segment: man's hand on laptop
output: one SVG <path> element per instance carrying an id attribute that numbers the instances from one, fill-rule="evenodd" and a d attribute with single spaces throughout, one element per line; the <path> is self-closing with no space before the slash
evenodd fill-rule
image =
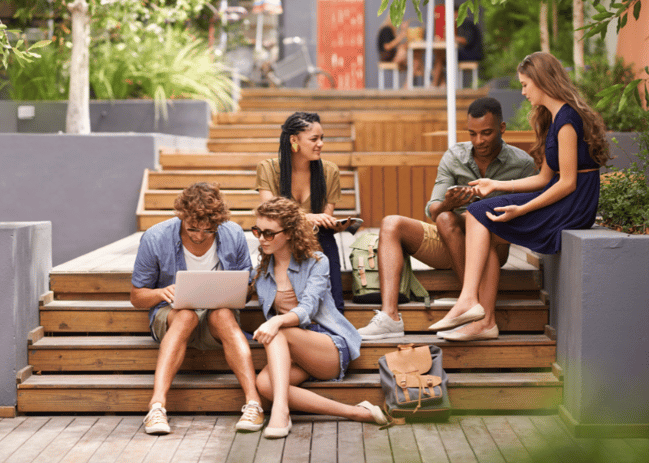
<path id="1" fill-rule="evenodd" d="M 166 287 L 158 289 L 158 292 L 162 300 L 170 304 L 173 302 L 175 293 L 175 284 L 173 284 Z"/>

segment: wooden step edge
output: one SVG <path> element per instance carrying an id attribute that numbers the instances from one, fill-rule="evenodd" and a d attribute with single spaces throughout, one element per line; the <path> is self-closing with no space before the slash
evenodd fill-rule
<path id="1" fill-rule="evenodd" d="M 40 327 L 35 328 L 28 333 L 27 337 L 28 345 L 34 345 L 44 337 L 44 330 L 43 326 L 38 326 Z"/>
<path id="2" fill-rule="evenodd" d="M 557 342 L 541 334 L 510 334 L 500 335 L 498 339 L 460 342 L 461 343 L 444 340 L 432 334 L 410 334 L 402 337 L 374 340 L 363 340 L 360 348 L 392 348 L 396 349 L 398 345 L 404 344 L 427 345 L 437 345 L 443 348 L 466 348 L 475 346 L 492 347 L 520 347 L 543 346 L 555 346 Z M 121 350 L 146 349 L 159 349 L 159 343 L 155 341 L 147 334 L 136 336 L 63 336 L 45 337 L 29 346 L 29 351 L 42 350 L 102 350 L 106 349 Z M 262 349 L 263 345 L 255 341 L 249 341 L 250 349 Z M 221 352 L 220 348 L 214 351 Z"/>
<path id="3" fill-rule="evenodd" d="M 34 375 L 20 385 L 18 389 L 53 389 L 118 388 L 122 389 L 153 388 L 153 374 L 91 374 L 89 375 Z M 563 382 L 550 372 L 482 373 L 458 373 L 452 372 L 448 374 L 448 388 L 485 387 L 495 388 L 510 387 L 553 387 L 562 386 Z M 171 387 L 175 389 L 189 387 L 195 389 L 218 389 L 241 388 L 234 374 L 229 373 L 217 374 L 193 374 L 179 373 L 175 377 Z M 342 381 L 307 381 L 301 384 L 309 388 L 329 388 L 381 387 L 378 373 L 350 373 L 345 376 Z"/>
<path id="4" fill-rule="evenodd" d="M 550 325 L 546 325 L 544 328 L 544 332 L 546 336 L 550 339 L 554 341 L 556 341 L 557 337 L 556 329 Z"/>
<path id="5" fill-rule="evenodd" d="M 558 363 L 554 362 L 552 365 L 552 372 L 558 380 L 564 381 L 563 380 L 564 378 L 563 369 Z"/>
<path id="6" fill-rule="evenodd" d="M 15 418 L 17 415 L 16 407 L 14 406 L 0 406 L 0 418 Z"/>
<path id="7" fill-rule="evenodd" d="M 129 301 L 57 300 L 53 300 L 40 308 L 41 311 L 137 311 L 147 312 L 150 308 L 135 308 Z M 509 309 L 522 310 L 540 310 L 547 309 L 547 305 L 540 300 L 532 299 L 505 299 L 496 301 L 496 310 L 505 310 Z M 355 303 L 350 300 L 345 300 L 345 311 L 354 311 L 369 312 L 380 309 L 380 305 Z M 431 311 L 448 311 L 453 303 L 445 300 L 437 299 L 431 299 Z M 418 311 L 429 310 L 424 307 L 424 302 L 411 302 L 399 305 L 399 311 Z M 256 299 L 247 302 L 245 307 L 239 310 L 252 312 L 261 310 Z"/>
<path id="8" fill-rule="evenodd" d="M 52 291 L 48 291 L 40 296 L 39 299 L 39 307 L 41 307 L 45 306 L 50 303 L 54 300 L 54 292 Z"/>
<path id="9" fill-rule="evenodd" d="M 270 144 L 279 145 L 279 137 L 263 137 L 257 138 L 253 137 L 243 138 L 220 138 L 208 138 L 207 143 L 217 144 Z M 326 143 L 352 143 L 353 139 L 350 137 L 326 137 Z"/>
<path id="10" fill-rule="evenodd" d="M 16 384 L 18 385 L 22 384 L 26 381 L 32 376 L 33 372 L 33 367 L 30 365 L 28 365 L 17 371 L 16 376 Z"/>

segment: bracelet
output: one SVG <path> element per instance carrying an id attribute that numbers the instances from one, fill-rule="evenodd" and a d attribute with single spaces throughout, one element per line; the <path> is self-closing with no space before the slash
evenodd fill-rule
<path id="1" fill-rule="evenodd" d="M 514 180 L 510 180 L 512 188 L 512 192 L 513 194 L 515 190 L 514 189 Z"/>

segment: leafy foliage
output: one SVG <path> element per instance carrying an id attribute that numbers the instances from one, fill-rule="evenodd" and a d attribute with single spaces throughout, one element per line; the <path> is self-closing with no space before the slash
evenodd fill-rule
<path id="1" fill-rule="evenodd" d="M 596 53 L 586 58 L 586 70 L 576 82 L 577 86 L 584 97 L 593 108 L 600 112 L 606 124 L 608 130 L 617 131 L 638 131 L 646 124 L 649 114 L 639 106 L 634 104 L 627 104 L 619 105 L 619 100 L 623 99 L 623 94 L 618 90 L 624 87 L 634 89 L 628 85 L 638 81 L 634 79 L 634 72 L 632 66 L 625 66 L 622 59 L 618 57 L 613 65 L 609 64 L 603 53 Z M 605 100 L 599 100 L 600 90 L 612 88 L 618 89 L 617 93 L 612 92 L 610 97 Z"/>
<path id="2" fill-rule="evenodd" d="M 513 88 L 520 88 L 516 75 L 517 66 L 525 56 L 540 49 L 540 33 L 539 22 L 540 6 L 539 2 L 509 2 L 505 4 L 499 1 L 495 4 L 485 3 L 483 7 L 485 56 L 482 63 L 483 75 L 486 80 L 511 75 Z M 559 59 L 568 66 L 572 66 L 573 59 L 572 52 L 572 16 L 571 1 L 557 1 L 559 27 L 558 36 L 554 38 L 551 48 L 552 53 Z"/>
<path id="3" fill-rule="evenodd" d="M 206 100 L 214 111 L 232 108 L 232 81 L 222 62 L 211 54 L 204 40 L 197 39 L 195 31 L 189 25 L 189 20 L 200 15 L 207 0 L 152 0 L 144 2 L 140 0 L 88 0 L 91 15 L 90 76 L 91 93 L 98 99 L 150 98 L 155 100 L 158 110 L 165 116 L 167 99 L 190 98 Z M 55 16 L 63 19 L 57 25 L 56 34 L 58 38 L 52 52 L 44 55 L 40 61 L 21 71 L 12 66 L 7 74 L 14 89 L 11 98 L 32 100 L 47 99 L 66 99 L 69 85 L 70 32 L 68 28 L 69 16 L 64 0 L 51 0 Z M 48 0 L 17 0 L 19 19 L 27 20 L 37 11 L 47 11 Z"/>
<path id="4" fill-rule="evenodd" d="M 38 59 L 31 60 L 20 65 L 14 57 L 8 61 L 13 64 L 7 68 L 6 73 L 10 86 L 9 95 L 13 100 L 22 101 L 53 100 L 64 100 L 68 99 L 69 82 L 68 63 L 70 55 L 70 49 L 60 42 L 43 49 Z"/>
<path id="5" fill-rule="evenodd" d="M 33 50 L 35 50 L 46 46 L 51 42 L 47 41 L 40 41 L 29 46 L 23 38 L 18 38 L 14 43 L 10 40 L 10 36 L 20 37 L 21 32 L 17 30 L 8 30 L 7 26 L 0 21 L 0 70 L 8 68 L 10 56 L 15 58 L 17 64 L 21 66 L 31 62 L 35 59 L 40 58 L 40 55 Z"/>
<path id="6" fill-rule="evenodd" d="M 641 234 L 649 233 L 649 185 L 647 175 L 649 168 L 649 132 L 645 131 L 639 133 L 637 140 L 639 147 L 638 157 L 639 161 L 635 161 L 626 169 L 611 168 L 612 173 L 606 175 L 602 182 L 600 189 L 599 210 L 601 217 L 600 223 L 605 226 L 628 233 Z"/>

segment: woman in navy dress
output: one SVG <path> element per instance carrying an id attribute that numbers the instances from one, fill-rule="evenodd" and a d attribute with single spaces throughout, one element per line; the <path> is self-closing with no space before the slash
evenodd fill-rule
<path id="1" fill-rule="evenodd" d="M 478 297 L 478 287 L 488 288 L 483 294 L 492 299 L 490 304 L 485 302 L 486 307 L 495 307 L 500 268 L 495 250 L 495 245 L 508 242 L 521 245 L 539 253 L 552 254 L 561 250 L 561 230 L 590 228 L 595 220 L 599 196 L 599 167 L 604 165 L 609 158 L 603 119 L 585 103 L 559 61 L 548 53 L 537 52 L 526 57 L 518 68 L 518 77 L 522 86 L 522 91 L 534 108 L 529 119 L 538 139 L 530 152 L 541 167 L 538 175 L 506 182 L 482 178 L 471 183 L 476 194 L 483 197 L 494 191 L 507 191 L 513 193 L 475 202 L 469 206 L 466 224 L 466 268 L 462 291 L 456 304 L 443 319 L 429 328 L 448 340 L 492 339 L 499 336 L 493 310 L 486 313 Z M 467 324 L 459 329 L 449 330 Z"/>

